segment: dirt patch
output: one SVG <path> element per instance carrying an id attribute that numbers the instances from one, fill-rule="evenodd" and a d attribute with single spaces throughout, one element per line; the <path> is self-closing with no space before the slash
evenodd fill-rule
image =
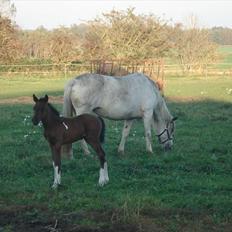
<path id="1" fill-rule="evenodd" d="M 153 209 L 145 210 L 136 218 L 132 217 L 126 220 L 122 214 L 118 215 L 117 220 L 112 220 L 112 216 L 118 211 L 112 210 L 104 211 L 100 210 L 84 212 L 84 211 L 64 213 L 52 213 L 46 206 L 36 205 L 32 206 L 14 206 L 2 208 L 0 210 L 0 231 L 25 232 L 52 232 L 113 232 L 155 232 L 178 231 L 182 232 L 195 231 L 202 232 L 208 231 L 212 232 L 221 231 L 227 232 L 231 231 L 232 226 L 232 222 L 220 223 L 215 223 L 212 219 L 212 217 L 207 214 L 199 213 L 193 213 L 192 211 L 188 210 Z"/>
<path id="2" fill-rule="evenodd" d="M 174 96 L 170 97 L 166 97 L 166 98 L 168 101 L 177 102 L 196 102 L 201 101 L 206 99 L 207 98 L 199 97 L 186 97 L 180 96 L 182 97 L 178 96 Z"/>
<path id="3" fill-rule="evenodd" d="M 23 96 L 23 97 L 12 98 L 6 99 L 0 99 L 0 104 L 28 104 L 33 103 L 33 101 L 32 97 L 27 96 Z M 63 96 L 49 96 L 49 101 L 52 103 L 63 103 Z"/>

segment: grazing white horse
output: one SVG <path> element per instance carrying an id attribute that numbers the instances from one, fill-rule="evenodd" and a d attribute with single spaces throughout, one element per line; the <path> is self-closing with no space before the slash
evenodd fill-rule
<path id="1" fill-rule="evenodd" d="M 147 151 L 152 153 L 151 136 L 151 126 L 155 129 L 160 143 L 166 150 L 170 149 L 173 144 L 174 122 L 177 118 L 173 118 L 169 111 L 163 98 L 154 82 L 152 81 L 145 75 L 140 73 L 135 73 L 120 77 L 115 77 L 96 74 L 83 74 L 69 81 L 65 87 L 64 92 L 64 98 L 63 111 L 64 117 L 71 117 L 73 112 L 77 115 L 85 113 L 93 113 L 106 118 L 114 120 L 125 120 L 120 143 L 118 150 L 119 152 L 123 153 L 126 140 L 131 128 L 133 120 L 142 118 L 144 123 L 145 132 L 146 148 Z M 62 151 L 72 157 L 72 152 L 71 145 L 66 145 Z M 82 140 L 82 147 L 86 153 L 89 153 L 87 145 Z"/>

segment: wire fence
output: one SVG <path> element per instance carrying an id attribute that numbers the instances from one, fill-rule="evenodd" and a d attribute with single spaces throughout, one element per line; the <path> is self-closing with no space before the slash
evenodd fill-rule
<path id="1" fill-rule="evenodd" d="M 163 78 L 167 76 L 178 76 L 193 75 L 212 76 L 216 75 L 223 76 L 232 76 L 232 63 L 223 63 L 211 64 L 204 67 L 204 69 L 200 69 L 189 70 L 186 74 L 179 65 L 174 64 L 152 63 L 153 64 L 144 62 L 143 64 L 133 63 L 120 63 L 120 66 L 114 62 L 107 62 L 101 63 L 87 62 L 89 63 L 75 64 L 33 64 L 23 65 L 19 64 L 11 65 L 0 65 L 0 76 L 10 76 L 14 75 L 25 76 L 60 76 L 65 78 L 83 73 L 89 72 L 94 73 L 99 73 L 111 75 L 120 76 L 124 75 L 128 73 L 137 72 L 142 72 L 150 76 L 154 76 L 155 79 Z"/>

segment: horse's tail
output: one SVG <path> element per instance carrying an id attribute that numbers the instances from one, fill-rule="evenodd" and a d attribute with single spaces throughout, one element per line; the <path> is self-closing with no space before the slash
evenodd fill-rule
<path id="1" fill-rule="evenodd" d="M 100 142 L 103 143 L 104 143 L 105 137 L 105 123 L 103 119 L 104 118 L 98 117 L 101 122 L 101 126 L 102 126 L 100 134 Z"/>
<path id="2" fill-rule="evenodd" d="M 71 92 L 74 82 L 74 80 L 70 80 L 66 85 L 64 89 L 63 109 L 63 116 L 66 117 L 71 117 L 74 111 L 73 106 L 71 100 Z M 62 146 L 62 154 L 66 155 L 67 156 L 71 159 L 73 158 L 72 144 L 67 144 Z"/>
<path id="3" fill-rule="evenodd" d="M 74 82 L 74 80 L 70 80 L 72 81 L 69 81 L 66 85 L 64 89 L 64 93 L 63 106 L 63 116 L 66 117 L 71 117 L 73 113 L 74 109 L 73 111 L 73 106 L 71 100 L 71 92 Z"/>

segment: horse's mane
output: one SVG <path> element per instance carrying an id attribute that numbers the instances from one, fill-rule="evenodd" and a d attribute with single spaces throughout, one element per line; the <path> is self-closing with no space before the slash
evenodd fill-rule
<path id="1" fill-rule="evenodd" d="M 170 121 L 172 118 L 172 116 L 169 111 L 167 107 L 166 103 L 163 98 L 161 95 L 161 97 L 160 101 L 161 99 L 159 106 L 160 104 L 160 112 L 162 116 L 165 121 Z"/>
<path id="2" fill-rule="evenodd" d="M 60 117 L 60 112 L 59 114 L 58 110 L 55 109 L 55 108 L 52 104 L 48 103 L 48 105 L 51 110 L 56 116 Z"/>

